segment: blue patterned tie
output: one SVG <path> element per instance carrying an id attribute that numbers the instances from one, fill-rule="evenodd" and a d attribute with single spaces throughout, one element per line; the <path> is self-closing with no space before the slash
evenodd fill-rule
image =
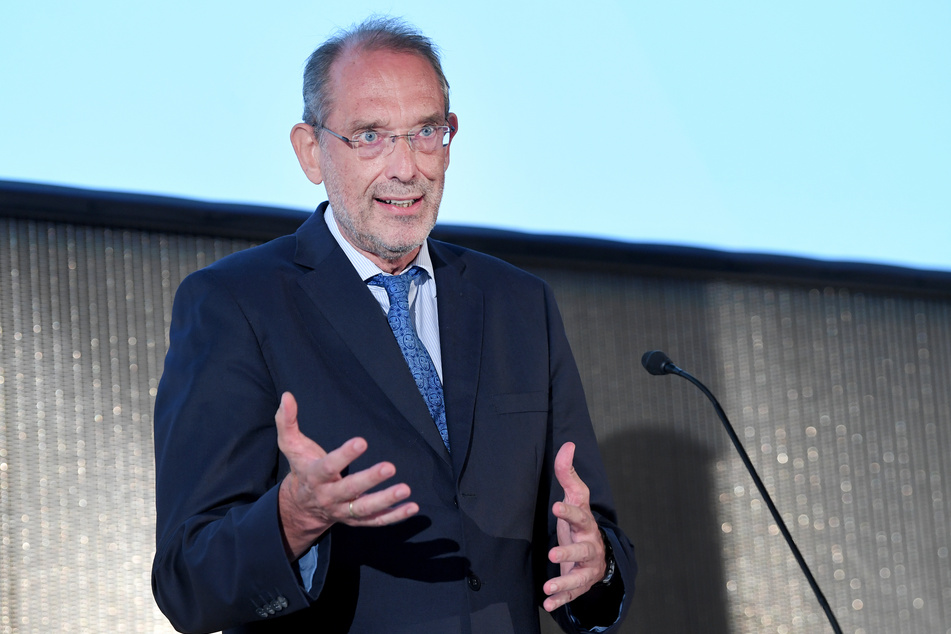
<path id="1" fill-rule="evenodd" d="M 399 276 L 390 276 L 378 274 L 368 280 L 367 284 L 384 287 L 388 295 L 390 304 L 387 316 L 388 321 L 418 387 L 435 422 L 445 446 L 449 449 L 448 433 L 442 385 L 434 364 L 425 347 L 416 332 L 410 316 L 408 295 L 410 285 L 421 273 L 422 269 L 415 267 Z"/>

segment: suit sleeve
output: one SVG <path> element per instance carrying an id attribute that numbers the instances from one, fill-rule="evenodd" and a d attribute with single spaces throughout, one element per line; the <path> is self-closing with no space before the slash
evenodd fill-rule
<path id="1" fill-rule="evenodd" d="M 551 289 L 546 286 L 550 364 L 550 426 L 552 438 L 545 461 L 549 483 L 547 504 L 545 508 L 547 533 L 545 541 L 549 549 L 557 545 L 556 522 L 551 510 L 554 503 L 563 499 L 564 493 L 554 476 L 554 455 L 565 442 L 574 442 L 576 446 L 574 465 L 579 476 L 590 489 L 590 505 L 595 518 L 611 544 L 616 562 L 615 576 L 609 586 L 595 586 L 586 594 L 552 614 L 564 631 L 580 633 L 593 630 L 580 626 L 579 621 L 589 628 L 597 626 L 593 631 L 606 632 L 617 631 L 633 599 L 637 567 L 632 544 L 619 527 L 607 477 L 589 415 L 581 379 L 566 336 L 562 320 Z M 549 562 L 546 551 L 535 556 L 544 558 L 546 580 L 560 574 L 558 566 Z"/>
<path id="2" fill-rule="evenodd" d="M 267 367 L 261 342 L 238 302 L 211 270 L 206 269 L 189 276 L 179 287 L 173 309 L 168 355 L 156 400 L 154 423 L 156 474 L 157 548 L 152 571 L 153 591 L 157 604 L 178 630 L 194 632 L 214 631 L 306 607 L 311 601 L 301 588 L 296 566 L 287 560 L 282 540 L 277 502 L 280 454 L 277 446 L 274 419 L 279 397 Z"/>

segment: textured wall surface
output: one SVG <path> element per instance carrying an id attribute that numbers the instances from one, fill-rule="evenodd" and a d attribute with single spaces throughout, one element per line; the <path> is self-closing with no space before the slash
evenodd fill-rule
<path id="1" fill-rule="evenodd" d="M 150 568 L 154 547 L 154 466 L 151 423 L 154 394 L 161 375 L 174 290 L 185 274 L 249 243 L 144 233 L 0 218 L 0 529 L 0 632 L 173 632 L 153 603 L 150 586 Z"/>
<path id="2" fill-rule="evenodd" d="M 649 376 L 638 363 L 643 351 L 660 348 L 717 394 L 845 632 L 855 633 L 951 633 L 951 520 L 947 507 L 951 482 L 951 301 L 774 282 L 704 281 L 537 270 L 557 288 L 622 518 L 638 549 L 641 571 L 630 632 L 831 632 L 824 615 L 708 400 L 679 376 Z"/>
<path id="3" fill-rule="evenodd" d="M 951 519 L 947 510 L 951 480 L 951 297 L 865 291 L 847 286 L 663 276 L 563 266 L 529 267 L 555 287 L 582 375 L 623 524 L 637 545 L 641 573 L 628 632 L 780 633 L 832 631 L 707 400 L 680 377 L 652 377 L 639 366 L 643 351 L 659 348 L 708 385 L 719 397 L 844 628 L 849 634 L 951 633 Z M 0 218 L 0 632 L 171 632 L 151 598 L 149 570 L 154 547 L 152 404 L 163 361 L 173 292 L 184 275 L 250 242 Z"/>

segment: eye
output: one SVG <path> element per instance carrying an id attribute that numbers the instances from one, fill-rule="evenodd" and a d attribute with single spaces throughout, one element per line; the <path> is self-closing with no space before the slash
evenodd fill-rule
<path id="1" fill-rule="evenodd" d="M 436 126 L 428 125 L 421 128 L 416 134 L 417 137 L 422 138 L 429 138 L 434 136 L 437 131 Z"/>
<path id="2" fill-rule="evenodd" d="M 367 145 L 371 145 L 379 142 L 381 137 L 377 131 L 373 130 L 367 130 L 356 135 L 353 140 Z"/>

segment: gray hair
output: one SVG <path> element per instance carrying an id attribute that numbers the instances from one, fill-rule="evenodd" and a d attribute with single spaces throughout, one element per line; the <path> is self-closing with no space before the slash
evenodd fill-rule
<path id="1" fill-rule="evenodd" d="M 373 51 L 386 50 L 416 54 L 423 58 L 431 64 L 441 85 L 447 118 L 449 113 L 449 85 L 442 69 L 438 49 L 432 41 L 410 25 L 398 18 L 373 16 L 347 30 L 340 31 L 315 50 L 308 59 L 304 72 L 303 87 L 303 98 L 304 102 L 303 121 L 317 128 L 321 127 L 333 106 L 333 98 L 329 91 L 331 66 L 345 53 L 352 50 Z"/>

